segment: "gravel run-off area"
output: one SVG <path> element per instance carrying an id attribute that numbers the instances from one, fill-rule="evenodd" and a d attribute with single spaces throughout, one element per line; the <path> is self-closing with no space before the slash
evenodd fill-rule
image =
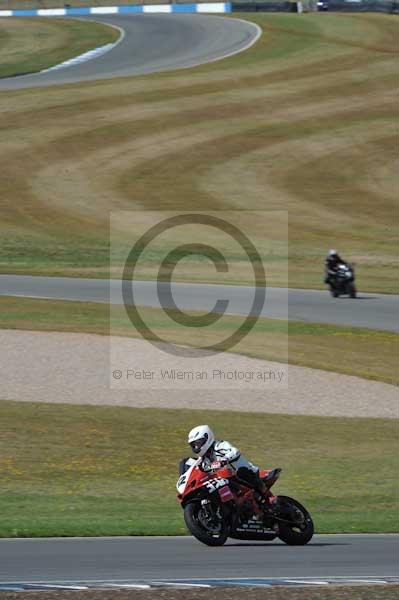
<path id="1" fill-rule="evenodd" d="M 143 340 L 87 334 L 35 332 L 26 331 L 0 330 L 1 398 L 7 400 L 143 407 L 212 409 L 310 415 L 355 417 L 399 418 L 399 390 L 396 386 L 335 373 L 265 361 L 228 353 L 192 358 L 174 356 Z"/>

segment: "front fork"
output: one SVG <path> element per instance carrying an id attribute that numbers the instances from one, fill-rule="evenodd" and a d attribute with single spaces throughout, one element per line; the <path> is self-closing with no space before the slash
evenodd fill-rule
<path id="1" fill-rule="evenodd" d="M 201 506 L 203 514 L 206 520 L 211 524 L 215 525 L 219 523 L 224 520 L 226 516 L 224 513 L 223 506 L 219 505 L 215 505 L 209 498 L 201 499 Z"/>

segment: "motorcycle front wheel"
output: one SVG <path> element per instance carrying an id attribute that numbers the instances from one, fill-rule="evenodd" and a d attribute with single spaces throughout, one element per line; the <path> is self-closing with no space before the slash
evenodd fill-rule
<path id="1" fill-rule="evenodd" d="M 314 532 L 314 525 L 311 517 L 308 511 L 298 501 L 286 496 L 278 496 L 279 510 L 277 515 L 285 521 L 279 521 L 279 532 L 278 537 L 288 545 L 305 545 L 312 539 Z"/>
<path id="2" fill-rule="evenodd" d="M 356 288 L 355 287 L 353 283 L 351 283 L 353 282 L 349 283 L 347 287 L 348 289 L 348 294 L 352 299 L 356 298 L 357 294 Z"/>
<path id="3" fill-rule="evenodd" d="M 339 293 L 335 287 L 330 284 L 330 293 L 332 297 L 337 298 L 339 297 Z"/>
<path id="4" fill-rule="evenodd" d="M 218 519 L 217 523 L 209 523 L 209 527 L 207 524 L 207 520 L 202 505 L 198 502 L 189 502 L 184 508 L 184 519 L 187 527 L 194 537 L 203 543 L 209 546 L 222 546 L 226 541 L 228 537 L 228 526 L 222 519 Z"/>

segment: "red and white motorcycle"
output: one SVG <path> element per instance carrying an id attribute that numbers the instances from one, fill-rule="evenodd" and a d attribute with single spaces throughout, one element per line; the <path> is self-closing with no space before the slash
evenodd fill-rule
<path id="1" fill-rule="evenodd" d="M 314 532 L 313 521 L 308 511 L 297 501 L 287 496 L 274 496 L 270 490 L 279 477 L 281 469 L 264 470 L 259 473 L 267 488 L 267 501 L 264 506 L 258 503 L 255 496 L 256 492 L 242 480 L 238 479 L 232 466 L 213 463 L 210 470 L 203 470 L 201 457 L 191 465 L 182 460 L 180 469 L 181 474 L 177 482 L 178 499 L 184 511 L 185 522 L 190 532 L 201 542 L 210 546 L 221 546 L 230 538 L 245 540 L 272 540 L 278 537 L 288 545 L 306 545 L 311 539 Z"/>

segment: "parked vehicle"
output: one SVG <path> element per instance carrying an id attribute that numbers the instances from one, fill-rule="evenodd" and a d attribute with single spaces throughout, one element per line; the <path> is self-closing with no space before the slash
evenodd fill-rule
<path id="1" fill-rule="evenodd" d="M 184 511 L 184 517 L 187 527 L 194 537 L 208 546 L 221 546 L 230 538 L 245 540 L 272 540 L 277 537 L 289 545 L 306 545 L 311 539 L 314 532 L 313 521 L 308 511 L 297 501 L 287 496 L 274 496 L 270 490 L 281 474 L 281 468 L 261 471 L 260 475 L 267 486 L 267 502 L 260 505 L 255 496 L 256 492 L 243 481 L 238 479 L 234 470 L 230 465 L 222 466 L 218 464 L 212 465 L 212 470 L 206 471 L 201 466 L 202 459 L 200 458 L 181 474 L 177 482 L 178 499 Z"/>

